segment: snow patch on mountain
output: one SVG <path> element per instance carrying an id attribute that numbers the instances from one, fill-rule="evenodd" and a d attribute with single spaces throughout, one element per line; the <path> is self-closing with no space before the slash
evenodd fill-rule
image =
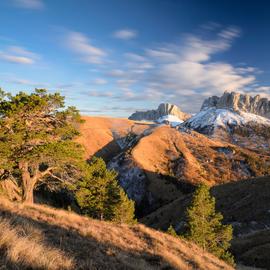
<path id="1" fill-rule="evenodd" d="M 170 125 L 172 125 L 174 127 L 178 125 L 179 125 L 184 122 L 184 121 L 178 118 L 177 116 L 173 115 L 166 115 L 164 116 L 163 116 L 157 119 L 156 122 L 161 123 L 159 124 L 166 122 L 166 121 L 170 123 Z"/>
<path id="2" fill-rule="evenodd" d="M 254 114 L 240 111 L 238 112 L 230 110 L 224 109 L 208 108 L 210 109 L 203 110 L 198 113 L 194 116 L 187 120 L 184 124 L 184 126 L 189 127 L 193 129 L 201 129 L 205 128 L 209 126 L 213 126 L 215 128 L 226 128 L 231 126 L 244 125 L 250 123 L 260 124 L 270 126 L 270 120 L 264 117 Z"/>

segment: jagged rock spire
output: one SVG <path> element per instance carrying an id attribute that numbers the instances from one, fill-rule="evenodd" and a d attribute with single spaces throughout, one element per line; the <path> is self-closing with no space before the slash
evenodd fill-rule
<path id="1" fill-rule="evenodd" d="M 204 110 L 213 107 L 215 107 L 219 109 L 229 109 L 235 111 L 242 111 L 251 113 L 259 115 L 268 118 L 270 118 L 270 102 L 267 98 L 263 98 L 259 95 L 253 96 L 247 95 L 249 94 L 244 94 L 237 92 L 231 92 L 225 91 L 223 95 L 221 97 L 213 96 L 206 99 L 203 103 L 201 110 Z"/>
<path id="2" fill-rule="evenodd" d="M 180 108 L 175 105 L 168 103 L 161 103 L 156 110 L 140 111 L 138 111 L 132 114 L 129 118 L 129 119 L 134 120 L 145 120 L 154 121 L 158 119 L 163 116 L 170 115 L 174 115 L 178 117 L 179 119 L 184 120 L 185 120 L 190 117 L 190 115 L 185 113 L 180 110 Z"/>

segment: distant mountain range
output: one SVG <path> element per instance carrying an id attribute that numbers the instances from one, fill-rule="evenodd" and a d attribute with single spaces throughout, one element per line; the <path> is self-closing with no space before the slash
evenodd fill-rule
<path id="1" fill-rule="evenodd" d="M 128 119 L 154 121 L 157 123 L 167 123 L 174 127 L 191 129 L 211 137 L 214 138 L 219 138 L 222 140 L 242 146 L 249 145 L 254 148 L 266 149 L 269 148 L 270 144 L 268 140 L 270 137 L 270 101 L 266 98 L 262 98 L 258 95 L 253 97 L 247 94 L 243 94 L 235 92 L 225 92 L 221 97 L 213 96 L 206 99 L 203 103 L 200 112 L 192 116 L 188 113 L 182 112 L 180 108 L 175 105 L 164 103 L 160 104 L 157 110 L 150 110 L 143 112 L 135 112 Z"/>
<path id="2" fill-rule="evenodd" d="M 129 118 L 131 120 L 137 120 L 158 121 L 162 121 L 162 117 L 169 116 L 175 116 L 172 121 L 177 121 L 181 122 L 186 120 L 191 117 L 191 115 L 187 113 L 182 112 L 180 108 L 175 105 L 168 103 L 161 103 L 156 110 L 138 111 L 132 114 Z"/>

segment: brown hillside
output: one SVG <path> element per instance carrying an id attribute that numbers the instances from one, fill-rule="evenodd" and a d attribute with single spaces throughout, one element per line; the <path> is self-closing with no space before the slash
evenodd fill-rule
<path id="1" fill-rule="evenodd" d="M 155 172 L 165 175 L 175 176 L 179 180 L 184 180 L 193 183 L 199 183 L 203 182 L 212 185 L 233 181 L 252 176 L 252 169 L 254 169 L 253 173 L 259 175 L 265 171 L 270 171 L 269 165 L 270 159 L 268 156 L 258 155 L 258 154 L 233 145 L 216 140 L 212 140 L 205 136 L 196 132 L 181 132 L 173 128 L 167 126 L 163 126 L 157 128 L 149 135 L 142 138 L 132 151 L 132 155 L 135 161 L 146 171 Z M 261 171 L 256 167 L 264 161 L 266 165 L 261 167 Z M 257 164 L 253 167 L 253 162 Z"/>
<path id="2" fill-rule="evenodd" d="M 51 208 L 39 205 L 28 206 L 16 204 L 0 198 L 0 255 L 1 269 L 107 269 L 179 269 L 183 270 L 188 269 L 233 269 L 231 267 L 191 243 L 177 239 L 169 235 L 153 230 L 142 225 L 129 226 L 125 225 L 120 225 L 94 220 L 61 210 L 55 210 Z"/>
<path id="3" fill-rule="evenodd" d="M 135 200 L 137 204 L 144 212 L 139 215 L 144 215 L 176 199 L 193 190 L 191 187 L 199 183 L 205 183 L 209 185 L 216 185 L 262 175 L 270 173 L 269 156 L 256 153 L 234 145 L 211 139 L 201 134 L 191 131 L 182 131 L 166 126 L 160 126 L 152 129 L 151 133 L 140 138 L 135 144 L 113 160 L 109 165 L 118 171 L 120 182 L 131 198 Z"/>
<path id="4" fill-rule="evenodd" d="M 114 140 L 125 136 L 131 131 L 137 134 L 142 133 L 145 129 L 149 128 L 150 124 L 138 122 L 122 118 L 96 117 L 84 116 L 83 119 L 85 121 L 80 127 L 81 136 L 76 140 L 80 143 L 85 147 L 86 151 L 87 158 L 91 157 L 92 155 L 97 154 L 103 158 L 107 159 L 113 156 L 121 150 L 119 146 Z"/>

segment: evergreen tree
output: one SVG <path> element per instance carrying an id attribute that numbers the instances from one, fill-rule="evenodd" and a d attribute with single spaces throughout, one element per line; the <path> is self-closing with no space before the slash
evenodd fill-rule
<path id="1" fill-rule="evenodd" d="M 188 229 L 187 238 L 191 240 L 206 250 L 231 264 L 234 264 L 233 258 L 228 249 L 230 246 L 230 242 L 233 236 L 232 233 L 232 225 L 223 225 L 221 222 L 223 217 L 220 213 L 215 213 L 215 198 L 210 195 L 210 191 L 208 186 L 204 185 L 200 185 L 195 192 L 191 205 L 187 211 Z"/>
<path id="2" fill-rule="evenodd" d="M 176 232 L 172 225 L 170 225 L 167 230 L 167 233 L 175 237 L 179 237 L 179 236 Z"/>
<path id="3" fill-rule="evenodd" d="M 134 224 L 138 221 L 134 218 L 135 206 L 134 201 L 130 200 L 122 188 L 120 187 L 119 193 L 120 197 L 120 199 L 119 203 L 115 205 L 113 221 L 119 223 Z"/>
<path id="4" fill-rule="evenodd" d="M 78 112 L 74 107 L 64 108 L 64 98 L 58 93 L 50 94 L 44 89 L 36 89 L 34 93 L 29 94 L 21 92 L 13 96 L 0 90 L 0 178 L 4 180 L 7 179 L 12 179 L 21 190 L 22 200 L 28 203 L 33 203 L 33 192 L 37 185 L 42 182 L 51 183 L 50 187 L 54 188 L 56 182 L 74 179 L 74 175 L 80 171 L 74 168 L 78 168 L 83 161 L 83 152 L 81 146 L 72 140 L 78 133 L 76 126 L 81 120 Z"/>
<path id="5" fill-rule="evenodd" d="M 117 179 L 117 173 L 113 170 L 108 170 L 104 161 L 100 158 L 93 157 L 88 166 L 86 176 L 77 182 L 77 191 L 75 192 L 77 201 L 80 207 L 85 214 L 91 217 L 103 220 L 109 220 L 111 221 L 130 224 L 135 222 L 134 217 L 134 202 L 130 200 L 119 185 Z"/>

